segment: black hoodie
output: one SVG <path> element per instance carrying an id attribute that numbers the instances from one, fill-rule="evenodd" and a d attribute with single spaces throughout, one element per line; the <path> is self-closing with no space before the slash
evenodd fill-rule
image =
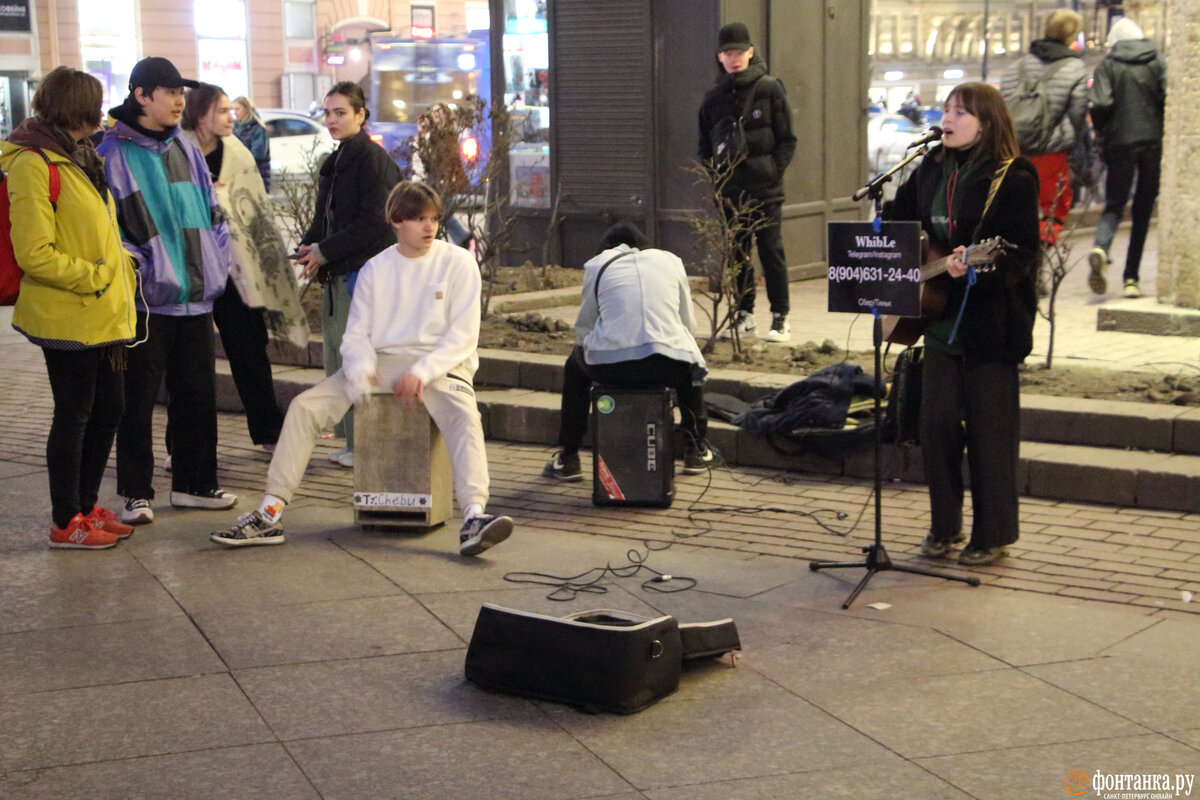
<path id="1" fill-rule="evenodd" d="M 791 111 L 783 85 L 779 80 L 769 77 L 766 62 L 756 53 L 745 70 L 735 73 L 723 73 L 718 79 L 717 84 L 706 93 L 699 112 L 699 159 L 706 162 L 713 157 L 711 137 L 713 128 L 720 119 L 741 117 L 749 91 L 755 91 L 754 101 L 744 123 L 748 152 L 747 158 L 737 166 L 723 192 L 729 197 L 744 195 L 761 202 L 780 202 L 784 199 L 783 175 L 795 152 L 796 138 L 793 132 Z"/>

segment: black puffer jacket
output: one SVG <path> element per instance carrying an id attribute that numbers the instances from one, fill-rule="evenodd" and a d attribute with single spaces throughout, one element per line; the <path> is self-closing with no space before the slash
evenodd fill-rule
<path id="1" fill-rule="evenodd" d="M 1131 39 L 1117 42 L 1102 62 L 1096 67 L 1090 93 L 1092 121 L 1105 147 L 1123 146 L 1162 141 L 1164 133 L 1164 114 L 1166 91 L 1166 65 L 1150 39 Z"/>
<path id="2" fill-rule="evenodd" d="M 711 133 L 717 122 L 725 118 L 739 118 L 744 110 L 748 92 L 756 91 L 754 102 L 744 122 L 748 152 L 747 159 L 737 166 L 723 192 L 729 197 L 744 195 L 761 202 L 778 202 L 784 199 L 783 175 L 795 152 L 796 138 L 793 132 L 791 111 L 782 82 L 767 75 L 767 65 L 760 56 L 754 55 L 745 71 L 722 74 L 716 85 L 707 92 L 699 112 L 699 158 L 706 162 L 713 157 Z"/>
<path id="3" fill-rule="evenodd" d="M 1037 315 L 1036 276 L 1039 249 L 1038 206 L 1039 183 L 1035 166 L 1025 158 L 1014 159 L 986 216 L 980 223 L 996 164 L 990 160 L 979 165 L 969 183 L 959 183 L 957 191 L 963 198 L 952 241 L 937 241 L 932 234 L 931 208 L 939 183 L 944 182 L 942 158 L 953 158 L 952 152 L 940 146 L 932 151 L 898 190 L 894 201 L 885 208 L 886 219 L 919 221 L 937 249 L 944 252 L 999 235 L 1016 247 L 998 258 L 994 270 L 977 273 L 977 282 L 971 289 L 958 334 L 966 356 L 981 361 L 1020 363 L 1032 351 L 1032 329 Z M 957 315 L 967 286 L 966 276 L 954 280 L 942 316 L 952 319 Z"/>
<path id="4" fill-rule="evenodd" d="M 399 168 L 383 148 L 371 141 L 365 129 L 341 144 L 321 165 L 315 217 L 300 244 L 317 244 L 326 262 L 317 274 L 323 282 L 331 277 L 356 271 L 370 258 L 396 243 L 394 231 L 385 218 L 384 207 L 389 193 L 401 178 Z"/>

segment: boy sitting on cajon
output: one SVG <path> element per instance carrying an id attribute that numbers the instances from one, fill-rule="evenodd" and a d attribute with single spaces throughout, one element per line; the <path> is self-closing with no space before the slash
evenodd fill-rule
<path id="1" fill-rule="evenodd" d="M 241 516 L 229 530 L 212 532 L 210 539 L 226 546 L 283 544 L 281 514 L 302 478 L 319 432 L 341 418 L 353 401 L 385 386 L 409 407 L 423 403 L 445 439 L 450 457 L 458 502 L 465 520 L 460 535 L 460 554 L 474 556 L 509 537 L 514 525 L 510 517 L 485 515 L 489 481 L 483 430 L 471 382 L 478 366 L 481 278 L 469 252 L 435 238 L 443 208 L 437 193 L 421 182 L 401 182 L 390 192 L 384 212 L 397 233 L 397 244 L 373 257 L 362 267 L 355 286 L 341 351 L 343 368 L 293 399 L 289 407 L 267 475 L 264 500 L 257 510 Z"/>

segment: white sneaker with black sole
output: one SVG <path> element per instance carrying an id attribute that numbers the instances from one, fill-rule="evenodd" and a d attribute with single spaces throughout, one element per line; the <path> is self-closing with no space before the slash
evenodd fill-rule
<path id="1" fill-rule="evenodd" d="M 191 493 L 172 491 L 170 497 L 171 506 L 178 508 L 191 508 L 217 510 L 224 510 L 234 507 L 238 501 L 237 495 L 217 489 Z"/>
<path id="2" fill-rule="evenodd" d="M 511 535 L 513 528 L 513 520 L 506 516 L 480 515 L 469 519 L 465 521 L 460 533 L 460 554 L 466 556 L 474 556 L 505 540 Z"/>
<path id="3" fill-rule="evenodd" d="M 762 338 L 765 342 L 783 343 L 791 341 L 791 334 L 790 325 L 785 314 L 773 314 L 771 328 Z"/>
<path id="4" fill-rule="evenodd" d="M 223 546 L 234 547 L 283 544 L 285 540 L 282 524 L 278 521 L 269 521 L 260 511 L 256 510 L 240 516 L 230 529 L 223 531 L 214 531 L 210 533 L 210 540 Z"/>
<path id="5" fill-rule="evenodd" d="M 130 525 L 140 525 L 152 523 L 154 519 L 154 512 L 148 499 L 138 498 L 127 498 L 120 515 L 121 522 Z"/>

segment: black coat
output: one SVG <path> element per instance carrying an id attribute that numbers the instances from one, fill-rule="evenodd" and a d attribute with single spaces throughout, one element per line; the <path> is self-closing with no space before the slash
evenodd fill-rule
<path id="1" fill-rule="evenodd" d="M 756 91 L 754 102 L 744 122 L 748 152 L 747 158 L 736 167 L 724 190 L 725 196 L 736 197 L 743 194 L 761 202 L 781 202 L 784 198 L 783 175 L 795 152 L 797 140 L 793 132 L 791 111 L 782 82 L 767 75 L 767 64 L 756 54 L 746 69 L 740 72 L 723 74 L 705 96 L 699 111 L 699 158 L 703 161 L 711 160 L 713 155 L 711 137 L 713 128 L 720 119 L 741 117 L 749 91 Z"/>
<path id="2" fill-rule="evenodd" d="M 994 270 L 977 273 L 977 282 L 971 289 L 958 334 L 966 356 L 981 361 L 1019 363 L 1032 351 L 1032 332 L 1037 313 L 1036 278 L 1040 248 L 1038 220 L 1039 182 L 1035 166 L 1025 158 L 1017 158 L 1011 165 L 981 225 L 980 221 L 996 166 L 994 162 L 982 163 L 968 183 L 960 183 L 956 190 L 964 197 L 951 242 L 937 241 L 932 233 L 931 208 L 939 182 L 944 181 L 942 157 L 952 157 L 940 146 L 932 151 L 898 190 L 894 201 L 885 208 L 886 219 L 919 221 L 937 248 L 947 251 L 999 235 L 1016 247 L 998 258 Z M 954 280 L 943 315 L 952 320 L 958 313 L 967 285 L 966 276 Z"/>
<path id="3" fill-rule="evenodd" d="M 396 243 L 394 231 L 385 218 L 384 209 L 388 195 L 401 178 L 399 168 L 383 148 L 370 140 L 365 129 L 339 145 L 321 166 L 314 219 L 300 244 L 317 244 L 326 262 L 318 273 L 322 280 L 356 271 L 370 258 Z"/>

